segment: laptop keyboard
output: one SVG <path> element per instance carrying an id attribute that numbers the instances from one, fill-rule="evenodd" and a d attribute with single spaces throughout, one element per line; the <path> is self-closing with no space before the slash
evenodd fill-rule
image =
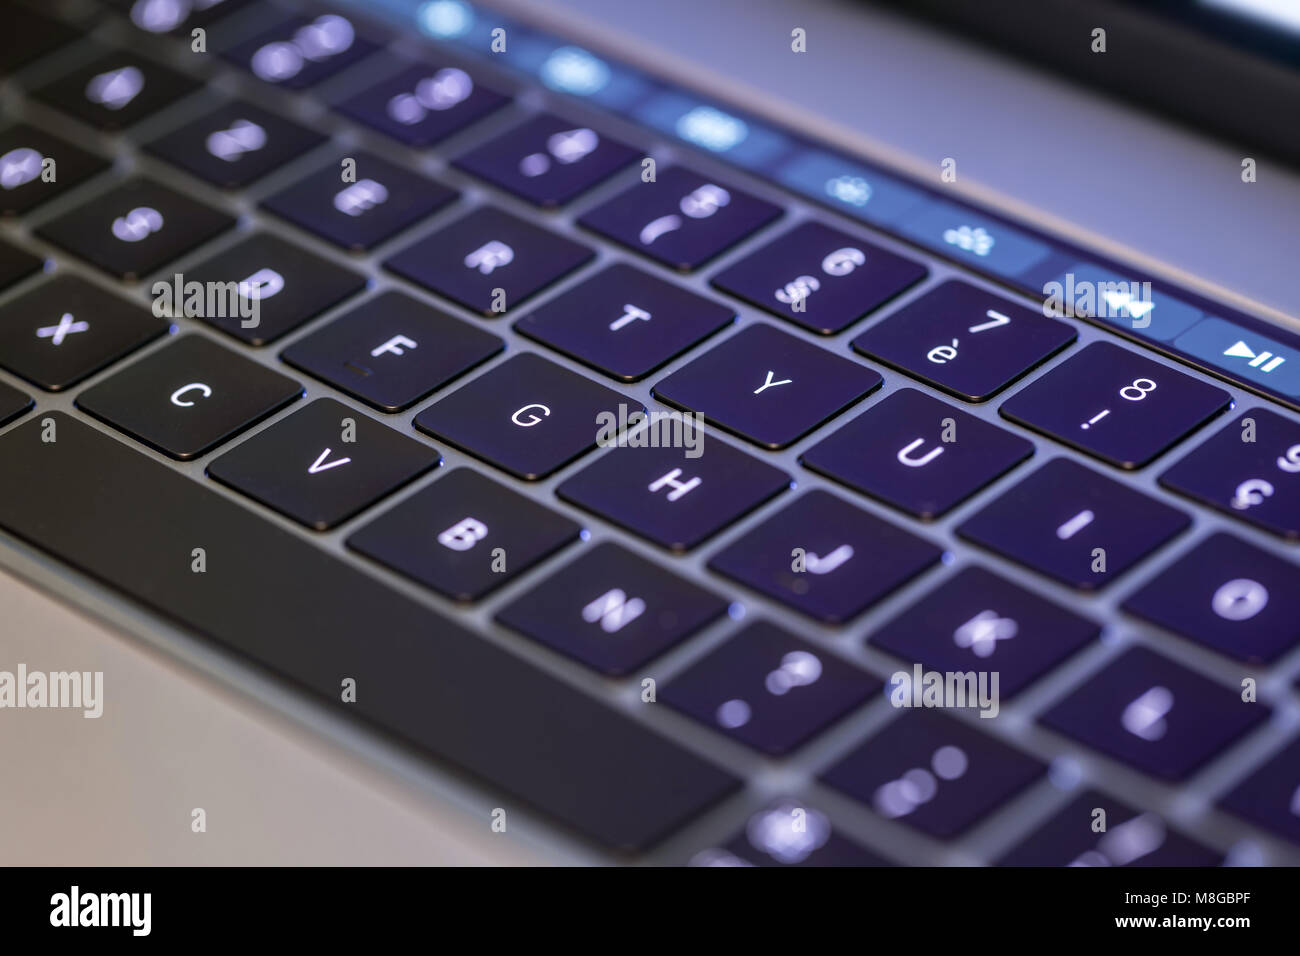
<path id="1" fill-rule="evenodd" d="M 1296 761 L 1300 419 L 1281 393 L 1300 353 L 1161 292 L 1144 340 L 1114 320 L 1051 316 L 1009 276 L 1058 271 L 1047 244 L 947 201 L 920 210 L 921 188 L 865 168 L 856 180 L 816 151 L 766 180 L 674 139 L 661 106 L 638 114 L 567 97 L 482 56 L 343 12 L 278 0 L 114 0 L 88 13 L 20 7 L 0 50 L 5 127 L 0 137 L 0 530 L 434 758 L 485 808 L 520 806 L 589 859 L 722 865 L 1297 863 L 1300 762 Z M 888 676 L 916 665 L 932 672 L 999 672 L 995 707 L 897 712 Z M 257 298 L 258 318 L 185 307 L 184 282 Z M 1087 830 L 1095 806 L 1111 813 L 1112 835 Z M 829 178 L 837 189 L 815 204 L 804 186 Z M 157 283 L 176 289 L 171 312 L 157 310 Z M 191 52 L 192 28 L 205 28 L 208 54 Z M 727 132 L 717 115 L 697 115 L 712 136 Z M 564 46 L 572 72 L 592 55 Z M 358 697 L 340 704 L 339 683 L 351 678 Z M 1080 260 L 1076 279 L 1106 271 Z"/>

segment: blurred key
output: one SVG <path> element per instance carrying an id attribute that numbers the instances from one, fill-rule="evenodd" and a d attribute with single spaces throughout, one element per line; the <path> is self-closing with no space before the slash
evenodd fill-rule
<path id="1" fill-rule="evenodd" d="M 352 250 L 369 249 L 438 210 L 456 198 L 455 191 L 368 152 L 359 151 L 317 169 L 262 201 L 262 207 L 333 244 Z M 341 182 L 341 162 L 355 160 L 355 181 Z"/>
<path id="2" fill-rule="evenodd" d="M 789 475 L 710 436 L 680 419 L 660 419 L 626 436 L 621 447 L 612 449 L 556 487 L 556 495 L 673 551 L 689 550 L 790 486 Z"/>
<path id="3" fill-rule="evenodd" d="M 317 256 L 272 234 L 256 232 L 227 249 L 187 269 L 184 280 L 219 286 L 237 282 L 241 310 L 236 314 L 203 314 L 198 317 L 236 338 L 253 345 L 265 345 L 362 289 L 366 281 L 362 275 Z"/>
<path id="4" fill-rule="evenodd" d="M 1232 398 L 1227 392 L 1153 360 L 1137 352 L 1105 341 L 1092 343 L 1040 377 L 1000 406 L 1001 415 L 1118 467 L 1132 470 L 1143 466 L 1227 408 Z"/>
<path id="5" fill-rule="evenodd" d="M 170 325 L 137 303 L 120 298 L 87 281 L 71 275 L 59 275 L 0 306 L 0 366 L 50 392 L 65 389 L 165 333 Z"/>
<path id="6" fill-rule="evenodd" d="M 1070 586 L 1083 590 L 1098 590 L 1186 529 L 1191 523 L 1187 514 L 1065 458 L 1054 458 L 957 526 L 958 535 Z"/>
<path id="7" fill-rule="evenodd" d="M 243 40 L 220 52 L 223 57 L 247 70 L 261 80 L 293 89 L 304 89 L 329 77 L 379 48 L 377 42 L 359 33 L 348 18 L 334 14 L 323 14 L 312 19 L 296 16 L 287 18 L 253 37 Z"/>
<path id="8" fill-rule="evenodd" d="M 145 143 L 145 149 L 209 183 L 226 188 L 243 186 L 301 157 L 326 140 L 324 134 L 240 100 L 220 106 L 203 116 Z"/>
<path id="9" fill-rule="evenodd" d="M 435 63 L 410 65 L 395 76 L 380 82 L 334 105 L 338 111 L 410 146 L 421 147 L 434 144 L 454 134 L 509 102 L 506 96 L 481 82 L 459 66 Z"/>
<path id="10" fill-rule="evenodd" d="M 61 195 L 100 172 L 109 168 L 108 161 L 47 132 L 25 124 L 6 126 L 0 134 L 0 215 L 21 215 L 39 204 Z"/>
<path id="11" fill-rule="evenodd" d="M 853 348 L 967 402 L 979 402 L 987 399 L 1075 340 L 1077 334 L 1072 327 L 960 281 L 947 281 L 876 324 L 852 341 Z"/>
<path id="12" fill-rule="evenodd" d="M 610 541 L 588 549 L 584 554 L 509 604 L 495 616 L 500 622 L 609 676 L 627 675 L 723 615 L 729 602 Z"/>
<path id="13" fill-rule="evenodd" d="M 747 327 L 654 385 L 654 397 L 678 408 L 701 413 L 707 421 L 771 450 L 786 447 L 879 387 L 883 380 L 876 371 L 806 342 L 764 323 Z"/>
<path id="14" fill-rule="evenodd" d="M 943 582 L 876 631 L 869 643 L 905 660 L 921 663 L 926 670 L 957 673 L 992 667 L 999 671 L 999 694 L 1008 699 L 1098 637 L 1099 625 L 977 566 L 968 566 Z"/>
<path id="15" fill-rule="evenodd" d="M 87 64 L 33 90 L 33 97 L 100 129 L 113 131 L 125 128 L 177 101 L 199 87 L 199 80 L 132 52 L 123 49 L 104 52 Z"/>
<path id="16" fill-rule="evenodd" d="M 694 269 L 781 215 L 780 207 L 680 167 L 659 171 L 656 182 L 640 182 L 581 216 L 580 224 L 666 265 L 685 271 Z"/>
<path id="17" fill-rule="evenodd" d="M 303 392 L 299 383 L 197 334 L 182 335 L 78 395 L 78 407 L 174 459 L 185 460 L 196 458 L 297 399 Z"/>
<path id="18" fill-rule="evenodd" d="M 111 4 L 127 14 L 133 25 L 149 33 L 162 34 L 186 31 L 207 26 L 247 5 L 252 0 L 108 0 Z"/>
<path id="19" fill-rule="evenodd" d="M 574 521 L 468 468 L 459 468 L 433 482 L 352 534 L 346 546 L 456 601 L 475 601 L 577 539 L 581 529 Z"/>
<path id="20" fill-rule="evenodd" d="M 34 405 L 33 399 L 25 393 L 0 381 L 0 426 L 7 424 L 22 415 Z"/>
<path id="21" fill-rule="evenodd" d="M 1221 806 L 1243 818 L 1296 844 L 1300 844 L 1300 737 L 1284 747 L 1258 767 L 1219 801 Z"/>
<path id="22" fill-rule="evenodd" d="M 1158 814 L 1138 811 L 1113 798 L 1094 790 L 1086 790 L 996 862 L 998 866 L 1139 867 L 1209 867 L 1221 864 L 1224 855 L 1172 829 Z M 1100 820 L 1105 830 L 1097 832 L 1096 827 Z M 1096 816 L 1097 809 L 1104 811 L 1105 817 Z"/>
<path id="23" fill-rule="evenodd" d="M 915 711 L 896 719 L 821 775 L 823 780 L 889 819 L 898 820 L 940 840 L 953 838 L 1001 807 L 1044 774 L 1045 768 L 1038 760 L 989 737 L 956 720 L 927 711 Z"/>
<path id="24" fill-rule="evenodd" d="M 313 401 L 212 461 L 207 468 L 208 475 L 315 530 L 325 530 L 342 522 L 440 462 L 439 452 L 329 398 Z"/>
<path id="25" fill-rule="evenodd" d="M 1131 647 L 1038 718 L 1042 724 L 1141 771 L 1168 781 L 1182 781 L 1268 718 L 1271 709 L 1260 702 L 1243 702 L 1237 688 L 1222 686 L 1144 647 Z"/>
<path id="26" fill-rule="evenodd" d="M 773 624 L 761 620 L 750 625 L 671 680 L 660 690 L 660 700 L 709 726 L 767 754 L 776 756 L 788 753 L 860 705 L 883 686 L 876 677 L 797 638 Z"/>
<path id="27" fill-rule="evenodd" d="M 519 353 L 422 411 L 413 421 L 417 427 L 524 480 L 539 480 L 596 447 L 603 417 L 617 421 L 644 410 L 642 405 L 604 386 L 572 372 L 533 353 Z"/>
<path id="28" fill-rule="evenodd" d="M 544 207 L 557 207 L 565 204 L 629 164 L 639 155 L 637 151 L 613 138 L 551 114 L 540 114 L 456 158 L 455 165 L 525 200 Z"/>
<path id="29" fill-rule="evenodd" d="M 1211 437 L 1159 476 L 1161 485 L 1288 540 L 1300 539 L 1300 423 L 1266 408 L 1252 408 Z"/>
<path id="30" fill-rule="evenodd" d="M 1157 625 L 1241 661 L 1271 663 L 1300 642 L 1300 593 L 1295 586 L 1300 579 L 1300 567 L 1225 532 L 1211 534 L 1124 601 L 1124 609 Z"/>
<path id="31" fill-rule="evenodd" d="M 384 263 L 386 268 L 468 308 L 488 316 L 501 315 L 593 258 L 593 250 L 493 207 L 481 207 L 389 257 Z"/>
<path id="32" fill-rule="evenodd" d="M 834 335 L 927 276 L 926 267 L 840 231 L 812 221 L 797 226 L 712 278 L 712 284 L 805 328 L 823 335 Z"/>
<path id="33" fill-rule="evenodd" d="M 806 451 L 800 459 L 806 467 L 927 521 L 946 512 L 1034 454 L 1031 442 L 914 389 L 898 389 Z"/>
<path id="34" fill-rule="evenodd" d="M 24 5 L 11 4 L 7 6 L 5 30 L 0 31 L 0 75 L 8 75 L 62 46 L 80 38 L 81 32 L 71 26 L 48 17 Z"/>
<path id="35" fill-rule="evenodd" d="M 938 561 L 942 551 L 936 546 L 862 510 L 825 491 L 813 490 L 803 495 L 714 556 L 708 567 L 818 620 L 835 624 L 844 623 Z"/>
<path id="36" fill-rule="evenodd" d="M 314 332 L 294 342 L 280 354 L 286 362 L 381 410 L 392 413 L 411 405 L 502 350 L 504 343 L 497 337 L 394 290 L 365 301 Z"/>
<path id="37" fill-rule="evenodd" d="M 151 180 L 133 178 L 46 223 L 36 230 L 39 235 L 120 278 L 133 279 L 144 277 L 234 225 L 233 217 Z"/>
<path id="38" fill-rule="evenodd" d="M 744 829 L 720 847 L 701 850 L 689 860 L 689 866 L 803 866 L 814 867 L 887 866 L 891 863 L 835 832 L 828 816 L 801 801 L 786 798 L 750 815 Z"/>
<path id="39" fill-rule="evenodd" d="M 43 267 L 43 259 L 6 242 L 0 242 L 0 291 L 33 274 Z"/>

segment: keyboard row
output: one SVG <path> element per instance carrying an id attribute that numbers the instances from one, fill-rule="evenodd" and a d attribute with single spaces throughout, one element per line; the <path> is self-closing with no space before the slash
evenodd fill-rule
<path id="1" fill-rule="evenodd" d="M 902 388 L 803 453 L 804 466 L 918 518 L 943 515 L 1031 456 L 1031 442 L 918 391 Z M 1126 348 L 1094 341 L 1001 405 L 1001 415 L 1120 468 L 1134 469 L 1153 460 L 1228 408 L 1229 394 Z M 763 323 L 745 327 L 654 385 L 654 397 L 764 448 L 787 448 L 864 399 L 883 384 L 879 373 Z M 637 402 L 533 355 L 518 355 L 418 414 L 416 426 L 526 481 L 543 478 L 598 446 L 594 424 L 607 414 L 624 430 L 645 411 Z M 503 350 L 503 340 L 397 292 L 375 295 L 283 351 L 285 361 L 386 413 L 397 412 L 426 398 Z M 297 386 L 262 393 L 251 364 L 214 347 L 211 360 L 192 357 L 189 347 L 171 347 L 78 399 L 83 406 L 178 460 L 197 457 L 284 405 Z M 620 263 L 606 268 L 518 321 L 516 328 L 566 354 L 583 353 L 591 365 L 660 365 L 705 341 L 735 320 L 733 310 Z M 169 322 L 76 277 L 57 275 L 0 307 L 0 365 L 48 391 L 63 391 L 169 330 Z M 1261 407 L 1249 411 L 1160 476 L 1166 487 L 1289 540 L 1300 535 L 1300 425 Z M 186 283 L 236 287 L 232 276 L 274 272 L 274 291 L 256 329 L 233 304 L 216 314 L 179 283 L 160 282 L 168 316 L 195 315 L 241 337 L 316 314 L 362 291 L 365 279 L 269 234 L 253 234 L 187 273 Z M 949 280 L 869 329 L 853 345 L 867 355 L 899 362 L 902 338 L 930 342 L 936 325 L 964 324 L 990 313 L 973 336 L 1006 333 L 1005 343 L 966 356 L 994 355 L 1006 374 L 1020 375 L 1074 338 L 1074 330 L 960 282 Z M 155 373 L 211 388 L 224 379 L 220 394 L 184 402 L 188 418 L 176 420 L 174 396 L 136 395 Z M 0 244 L 0 282 L 16 282 L 40 268 L 37 256 Z M 997 362 L 974 364 L 958 386 L 955 358 L 915 376 L 932 385 L 966 387 Z M 1105 579 L 1071 572 L 1053 575 L 1081 588 Z M 1038 322 L 1061 327 L 1046 341 L 1034 334 Z M 659 536 L 658 543 L 681 549 L 691 542 Z M 482 209 L 468 218 L 505 215 Z"/>

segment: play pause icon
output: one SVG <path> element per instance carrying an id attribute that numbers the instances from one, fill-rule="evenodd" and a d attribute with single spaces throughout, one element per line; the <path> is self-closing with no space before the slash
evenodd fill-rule
<path id="1" fill-rule="evenodd" d="M 1265 373 L 1273 371 L 1286 361 L 1283 357 L 1275 356 L 1269 351 L 1263 351 L 1258 354 L 1243 341 L 1239 340 L 1222 353 L 1226 356 L 1250 359 L 1248 363 L 1251 367 L 1256 368 Z"/>

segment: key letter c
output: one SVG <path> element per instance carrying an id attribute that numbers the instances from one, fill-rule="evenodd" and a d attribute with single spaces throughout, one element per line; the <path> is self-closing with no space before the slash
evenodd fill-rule
<path id="1" fill-rule="evenodd" d="M 200 383 L 190 383 L 176 390 L 170 397 L 170 401 L 175 405 L 181 407 L 192 407 L 196 402 L 182 400 L 181 396 L 191 391 L 197 390 L 201 392 L 204 398 L 209 397 L 212 393 L 211 388 L 204 384 Z"/>

